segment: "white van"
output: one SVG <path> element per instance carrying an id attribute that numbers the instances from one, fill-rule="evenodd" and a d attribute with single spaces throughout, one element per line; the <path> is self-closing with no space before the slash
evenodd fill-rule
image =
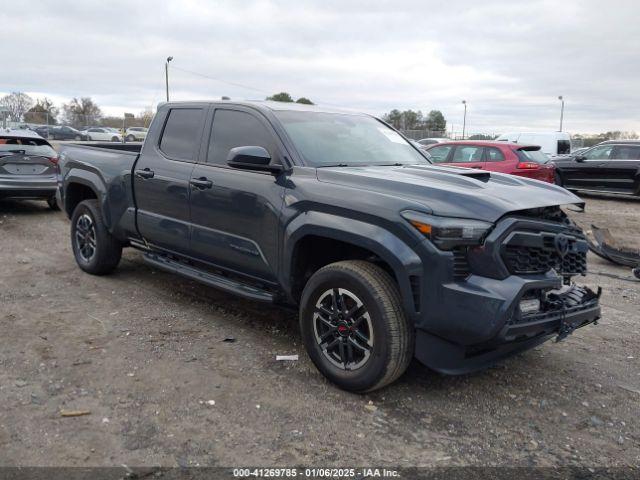
<path id="1" fill-rule="evenodd" d="M 536 145 L 540 146 L 542 151 L 549 156 L 566 155 L 571 154 L 571 138 L 569 134 L 565 132 L 511 132 L 500 135 L 496 140 L 516 143 L 526 145 Z"/>

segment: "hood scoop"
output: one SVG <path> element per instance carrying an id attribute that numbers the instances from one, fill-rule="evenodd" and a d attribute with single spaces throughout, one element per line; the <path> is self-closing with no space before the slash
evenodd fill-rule
<path id="1" fill-rule="evenodd" d="M 492 175 L 488 172 L 482 171 L 474 171 L 472 170 L 468 172 L 456 172 L 460 175 L 467 177 L 473 178 L 480 181 L 487 182 L 488 182 Z"/>

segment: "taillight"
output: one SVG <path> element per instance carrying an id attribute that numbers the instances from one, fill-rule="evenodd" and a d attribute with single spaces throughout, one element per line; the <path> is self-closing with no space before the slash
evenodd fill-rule
<path id="1" fill-rule="evenodd" d="M 540 167 L 541 166 L 537 163 L 533 162 L 521 162 L 517 164 L 516 168 L 519 169 L 525 169 L 529 170 L 534 169 L 539 169 Z"/>
<path id="2" fill-rule="evenodd" d="M 59 159 L 56 155 L 55 157 L 48 157 L 48 160 L 54 165 L 58 165 Z"/>

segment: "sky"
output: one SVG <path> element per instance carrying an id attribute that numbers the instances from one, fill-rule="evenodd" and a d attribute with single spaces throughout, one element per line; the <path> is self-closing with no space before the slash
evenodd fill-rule
<path id="1" fill-rule="evenodd" d="M 500 133 L 509 130 L 550 131 L 559 129 L 560 95 L 565 97 L 564 130 L 575 133 L 593 133 L 614 130 L 640 130 L 640 3 L 636 0 L 585 1 L 421 0 L 228 0 L 134 1 L 0 0 L 0 48 L 4 66 L 0 71 L 0 94 L 21 90 L 35 97 L 47 96 L 59 105 L 73 97 L 91 96 L 107 114 L 137 113 L 165 100 L 165 59 L 170 55 L 169 80 L 171 100 L 216 99 L 223 95 L 236 99 L 261 99 L 284 90 L 296 98 L 304 95 L 319 104 L 343 107 L 380 115 L 392 109 L 441 110 L 454 132 L 462 131 L 463 99 L 468 103 L 467 132 Z"/>

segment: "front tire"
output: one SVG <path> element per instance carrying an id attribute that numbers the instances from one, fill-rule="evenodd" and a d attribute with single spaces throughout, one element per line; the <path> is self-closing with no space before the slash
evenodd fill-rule
<path id="1" fill-rule="evenodd" d="M 300 312 L 300 323 L 302 338 L 310 358 L 321 373 L 338 386 L 346 390 L 363 393 L 384 387 L 402 375 L 408 366 L 414 354 L 415 332 L 403 310 L 400 294 L 392 277 L 383 269 L 367 261 L 341 261 L 321 268 L 309 280 L 303 291 Z"/>
<path id="2" fill-rule="evenodd" d="M 82 139 L 83 138 L 79 135 L 76 135 L 75 138 L 76 141 L 81 141 Z"/>
<path id="3" fill-rule="evenodd" d="M 133 135 L 129 135 L 126 137 L 126 141 L 128 142 L 132 142 L 136 140 L 134 136 Z"/>
<path id="4" fill-rule="evenodd" d="M 115 136 L 113 137 L 112 137 L 111 141 L 114 142 L 118 142 L 119 140 L 119 138 Z"/>
<path id="5" fill-rule="evenodd" d="M 86 272 L 95 275 L 104 275 L 112 272 L 117 266 L 120 260 L 122 252 L 122 244 L 112 236 L 105 226 L 100 208 L 96 199 L 81 201 L 73 212 L 71 223 L 71 239 L 74 256 L 79 267 Z"/>

